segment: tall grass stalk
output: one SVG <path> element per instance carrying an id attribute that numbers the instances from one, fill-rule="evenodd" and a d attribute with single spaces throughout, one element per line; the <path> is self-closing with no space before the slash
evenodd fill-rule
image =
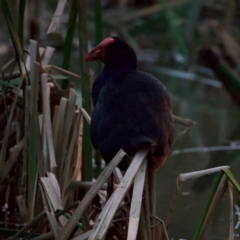
<path id="1" fill-rule="evenodd" d="M 62 68 L 69 70 L 70 59 L 71 57 L 72 45 L 74 34 L 76 24 L 77 14 L 77 0 L 72 0 L 70 10 L 68 24 L 66 35 L 64 43 L 63 54 L 63 59 Z M 61 83 L 61 88 L 63 89 L 68 87 L 69 83 L 70 82 L 66 80 L 62 80 Z"/>
<path id="2" fill-rule="evenodd" d="M 11 9 L 10 8 L 7 0 L 1 0 L 1 4 L 6 21 L 9 29 L 9 32 L 11 36 L 15 49 L 16 52 L 19 57 L 23 60 L 23 51 L 22 46 L 18 33 L 17 28 L 14 21 L 12 17 Z"/>
<path id="3" fill-rule="evenodd" d="M 103 36 L 102 35 L 102 8 L 101 1 L 99 0 L 94 0 L 94 12 L 95 30 L 95 45 L 99 44 L 102 40 Z M 96 149 L 95 154 L 95 159 L 97 168 L 97 172 L 101 171 L 101 155 L 98 149 L 97 151 Z M 97 74 L 101 71 L 102 67 L 102 62 L 100 61 L 96 61 L 96 74 Z"/>
<path id="4" fill-rule="evenodd" d="M 205 209 L 204 213 L 203 213 L 196 230 L 192 239 L 195 240 L 202 239 L 204 232 L 205 232 L 208 225 L 209 221 L 216 206 L 221 199 L 225 192 L 227 188 L 226 175 L 222 172 L 224 171 L 220 171 L 217 176 L 217 177 L 216 181 L 212 190 L 212 192 Z"/>
<path id="5" fill-rule="evenodd" d="M 169 3 L 169 1 L 163 0 L 159 1 L 162 2 L 166 13 L 166 19 L 168 23 L 169 28 L 170 38 L 173 42 L 173 43 L 178 50 L 183 56 L 185 61 L 184 63 L 186 64 L 189 60 L 189 52 L 185 42 L 182 36 L 182 34 L 179 28 L 178 23 L 178 19 L 174 12 Z"/>
<path id="6" fill-rule="evenodd" d="M 31 95 L 30 118 L 29 145 L 29 151 L 28 174 L 28 203 L 29 219 L 32 219 L 34 216 L 34 211 L 36 195 L 36 187 L 38 171 L 38 162 L 37 164 L 39 149 L 39 140 L 40 136 L 38 120 L 38 90 L 39 82 L 40 64 L 35 62 L 33 58 L 33 60 L 34 66 L 30 69 L 32 69 L 30 77 L 31 81 Z M 35 41 L 31 41 L 31 52 L 36 51 L 38 51 L 37 44 Z"/>
<path id="7" fill-rule="evenodd" d="M 80 50 L 79 48 L 80 58 L 80 65 L 82 80 L 82 105 L 85 110 L 90 114 L 91 112 L 91 108 L 90 85 L 90 79 L 89 70 L 87 66 L 85 61 L 85 57 L 88 51 L 88 39 L 87 34 L 86 11 L 86 7 L 85 0 L 79 0 L 78 3 L 78 7 L 79 27 L 78 25 L 79 31 L 79 44 Z M 86 120 L 84 118 L 83 129 L 83 179 L 86 181 L 92 181 L 92 150 L 90 138 L 90 127 Z"/>
<path id="8" fill-rule="evenodd" d="M 95 45 L 99 44 L 102 40 L 103 36 L 102 35 L 102 10 L 101 1 L 99 0 L 94 0 L 94 12 L 95 30 Z M 97 67 L 96 72 L 98 73 L 100 72 L 102 67 L 102 63 L 99 61 L 97 61 Z"/>
<path id="9" fill-rule="evenodd" d="M 19 21 L 18 30 L 19 38 L 23 49 L 24 43 L 24 18 L 25 12 L 26 0 L 20 0 L 19 3 Z"/>

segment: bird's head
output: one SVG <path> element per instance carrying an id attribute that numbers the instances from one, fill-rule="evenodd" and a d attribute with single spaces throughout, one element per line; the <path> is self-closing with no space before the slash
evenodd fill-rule
<path id="1" fill-rule="evenodd" d="M 85 61 L 92 61 L 99 60 L 103 62 L 106 66 L 120 67 L 127 66 L 136 69 L 137 65 L 137 60 L 136 55 L 133 49 L 122 39 L 118 37 L 109 37 L 107 38 L 106 38 L 98 45 L 88 53 L 85 59 Z"/>

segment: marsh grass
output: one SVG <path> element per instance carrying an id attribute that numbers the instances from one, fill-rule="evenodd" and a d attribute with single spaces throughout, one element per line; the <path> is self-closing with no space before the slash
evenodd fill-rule
<path id="1" fill-rule="evenodd" d="M 229 195 L 229 208 L 230 222 L 225 231 L 229 231 L 229 239 L 233 240 L 234 230 L 233 219 L 234 189 L 240 194 L 240 186 L 228 166 L 217 167 L 195 172 L 180 174 L 177 180 L 177 189 L 169 205 L 170 209 L 164 221 L 158 218 L 156 210 L 157 203 L 156 194 L 156 171 L 148 167 L 146 158 L 148 149 L 141 150 L 134 156 L 128 169 L 124 176 L 116 167 L 122 159 L 127 157 L 124 151 L 120 150 L 94 182 L 92 176 L 92 149 L 90 144 L 89 129 L 91 109 L 90 92 L 90 75 L 88 67 L 83 60 L 87 51 L 88 31 L 86 23 L 86 7 L 84 1 L 72 0 L 67 32 L 65 39 L 62 69 L 51 64 L 55 49 L 51 47 L 40 48 L 37 41 L 31 40 L 28 52 L 23 49 L 24 36 L 23 25 L 25 13 L 25 0 L 20 0 L 19 9 L 19 25 L 15 26 L 10 7 L 7 1 L 1 0 L 2 7 L 17 56 L 2 68 L 1 93 L 0 99 L 4 102 L 4 110 L 1 114 L 0 123 L 6 127 L 1 135 L 0 174 L 0 190 L 4 200 L 1 207 L 5 208 L 4 217 L 4 227 L 0 231 L 6 238 L 13 239 L 73 239 L 77 240 L 90 239 L 121 239 L 133 240 L 137 239 L 148 240 L 170 239 L 168 232 L 181 192 L 181 188 L 184 181 L 204 177 L 209 174 L 218 172 L 212 192 L 206 204 L 205 211 L 199 218 L 199 222 L 193 235 L 192 239 L 203 239 L 210 222 L 213 218 L 214 211 L 228 189 Z M 144 55 L 133 36 L 133 32 L 144 31 L 140 28 L 132 29 L 132 22 L 138 17 L 145 17 L 166 10 L 165 19 L 169 26 L 169 36 L 173 39 L 172 43 L 185 58 L 184 68 L 189 61 L 191 56 L 186 44 L 193 37 L 193 23 L 187 24 L 185 39 L 181 35 L 176 21 L 177 17 L 175 8 L 189 1 L 173 2 L 160 4 L 124 15 L 113 24 L 105 21 L 102 17 L 100 1 L 95 0 L 95 44 L 101 40 L 103 27 L 120 31 L 140 55 Z M 226 88 L 232 95 L 234 100 L 238 97 L 231 86 L 239 86 L 239 79 L 222 59 L 213 68 L 217 75 L 223 73 L 225 77 L 223 80 L 230 79 Z M 81 72 L 81 76 L 68 71 L 74 32 L 77 25 L 79 35 L 79 49 Z M 175 141 L 172 151 L 179 146 L 195 124 L 194 121 L 174 116 L 174 122 L 187 127 Z M 66 2 L 60 0 L 48 32 L 53 32 L 59 28 Z M 22 220 L 16 223 L 18 230 L 11 229 L 10 222 L 7 212 L 10 211 L 12 216 L 15 207 Z M 116 184 L 114 193 L 108 198 L 106 192 L 106 183 L 111 174 L 114 174 Z M 77 100 L 81 96 L 69 85 L 72 79 L 81 81 L 82 87 L 81 105 Z M 201 6 L 199 1 L 195 4 L 191 3 L 191 10 L 195 13 L 199 12 Z M 196 16 L 189 14 L 188 19 L 196 23 Z M 121 1 L 122 8 L 126 10 L 126 2 Z M 176 70 L 168 69 L 167 74 L 171 74 Z M 123 27 L 123 23 L 130 23 L 127 27 Z M 145 21 L 151 24 L 152 18 Z M 7 122 L 3 117 L 7 115 Z M 98 64 L 97 71 L 101 68 Z M 228 19 L 232 17 L 230 12 Z M 209 85 L 210 81 L 204 81 Z"/>

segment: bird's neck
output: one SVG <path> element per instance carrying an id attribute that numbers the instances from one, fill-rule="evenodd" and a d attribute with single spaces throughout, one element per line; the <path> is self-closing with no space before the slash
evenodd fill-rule
<path id="1" fill-rule="evenodd" d="M 118 65 L 105 65 L 101 73 L 105 75 L 106 76 L 111 77 L 109 78 L 113 79 L 121 75 L 129 72 L 136 71 L 136 66 L 131 66 L 133 65 L 127 66 L 122 65 L 124 66 Z"/>
<path id="2" fill-rule="evenodd" d="M 92 90 L 92 94 L 93 104 L 95 106 L 97 102 L 98 98 L 102 88 L 108 83 L 110 82 L 119 76 L 131 72 L 136 71 L 136 67 L 128 66 L 129 67 L 124 67 L 122 68 L 117 66 L 115 67 L 105 65 L 103 69 L 100 73 L 96 78 L 93 84 Z"/>

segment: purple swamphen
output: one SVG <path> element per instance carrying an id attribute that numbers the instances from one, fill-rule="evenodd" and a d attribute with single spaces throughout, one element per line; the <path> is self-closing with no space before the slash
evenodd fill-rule
<path id="1" fill-rule="evenodd" d="M 92 50 L 88 54 L 84 60 L 89 61 L 100 60 L 105 64 L 104 68 L 96 78 L 93 84 L 92 91 L 92 97 L 94 108 L 92 115 L 91 126 L 91 140 L 94 148 L 99 149 L 104 160 L 109 163 L 121 147 L 129 156 L 133 156 L 139 149 L 150 147 L 151 149 L 148 158 L 149 163 L 152 168 L 158 168 L 164 164 L 173 141 L 173 122 L 170 98 L 167 90 L 159 80 L 150 74 L 143 72 L 137 70 L 137 60 L 135 52 L 125 41 L 118 37 L 108 37 Z M 126 161 L 122 161 L 118 166 L 122 169 L 126 169 L 127 165 Z"/>

